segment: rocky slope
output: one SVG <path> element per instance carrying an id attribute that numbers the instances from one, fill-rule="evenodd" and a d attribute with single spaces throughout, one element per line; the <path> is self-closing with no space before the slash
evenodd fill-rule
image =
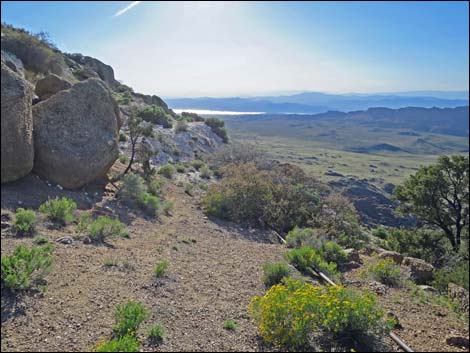
<path id="1" fill-rule="evenodd" d="M 2 183 L 14 181 L 26 175 L 32 170 L 45 179 L 64 188 L 79 188 L 105 175 L 118 157 L 120 149 L 124 154 L 130 154 L 128 143 L 118 142 L 119 129 L 124 128 L 121 134 L 126 134 L 126 121 L 135 110 L 156 107 L 162 109 L 169 122 L 168 126 L 154 125 L 154 138 L 148 139 L 147 143 L 153 154 L 150 162 L 155 165 L 176 161 L 188 161 L 208 152 L 213 152 L 223 141 L 203 122 L 190 122 L 186 130 L 178 133 L 170 127 L 180 119 L 159 96 L 136 93 L 129 87 L 120 83 L 115 77 L 113 68 L 97 59 L 79 54 L 64 54 L 46 40 L 25 31 L 2 25 L 1 43 L 2 47 Z"/>

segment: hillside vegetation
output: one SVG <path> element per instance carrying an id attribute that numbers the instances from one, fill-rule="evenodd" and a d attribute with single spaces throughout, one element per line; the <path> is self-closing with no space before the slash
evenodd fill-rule
<path id="1" fill-rule="evenodd" d="M 1 196 L 1 351 L 285 351 L 396 351 L 400 350 L 386 334 L 394 332 L 413 348 L 429 351 L 468 351 L 468 271 L 469 251 L 468 156 L 443 155 L 402 178 L 387 209 L 397 220 L 410 221 L 407 228 L 381 225 L 381 217 L 374 218 L 377 225 L 362 222 L 364 211 L 359 213 L 347 191 L 324 183 L 306 168 L 277 160 L 251 143 L 234 143 L 229 124 L 218 118 L 205 119 L 193 113 L 175 114 L 160 97 L 140 94 L 116 80 L 112 67 L 86 55 L 61 53 L 44 34 L 36 35 L 2 24 L 2 173 Z M 339 286 L 327 286 L 315 270 L 328 274 Z M 366 200 L 381 199 L 378 191 L 369 187 Z M 59 60 L 34 60 L 35 53 L 50 55 Z M 346 181 L 362 191 L 355 180 Z M 3 41 L 12 44 L 4 52 Z"/>

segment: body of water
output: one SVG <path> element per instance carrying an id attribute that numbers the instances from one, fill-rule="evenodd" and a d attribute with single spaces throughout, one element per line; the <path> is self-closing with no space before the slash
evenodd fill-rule
<path id="1" fill-rule="evenodd" d="M 194 109 L 172 109 L 175 113 L 180 114 L 183 112 L 186 112 L 195 113 L 199 115 L 257 115 L 266 114 L 263 112 L 248 112 L 226 111 L 210 110 Z"/>

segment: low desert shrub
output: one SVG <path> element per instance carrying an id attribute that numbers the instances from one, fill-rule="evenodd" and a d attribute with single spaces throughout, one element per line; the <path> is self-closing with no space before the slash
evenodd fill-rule
<path id="1" fill-rule="evenodd" d="M 124 336 L 112 339 L 106 339 L 100 342 L 92 351 L 97 352 L 140 352 L 140 344 L 137 338 L 132 335 L 124 335 Z"/>
<path id="2" fill-rule="evenodd" d="M 1 276 L 2 286 L 4 286 L 12 291 L 26 290 L 37 284 L 41 283 L 44 277 L 48 272 L 52 266 L 53 260 L 51 253 L 53 248 L 51 244 L 37 247 L 29 248 L 24 245 L 18 245 L 11 255 L 1 257 Z"/>
<path id="3" fill-rule="evenodd" d="M 182 132 L 186 132 L 188 129 L 188 125 L 186 121 L 177 121 L 175 125 L 175 133 L 177 134 Z"/>
<path id="4" fill-rule="evenodd" d="M 190 183 L 186 183 L 184 187 L 185 191 L 185 193 L 189 195 L 189 196 L 193 196 L 193 188 L 194 188 L 192 184 Z"/>
<path id="5" fill-rule="evenodd" d="M 237 328 L 236 322 L 234 320 L 230 319 L 229 319 L 225 321 L 224 320 L 223 328 L 230 331 L 235 331 Z"/>
<path id="6" fill-rule="evenodd" d="M 202 166 L 206 165 L 205 164 L 202 160 L 196 159 L 192 161 L 191 162 L 191 166 L 195 168 L 197 170 L 199 170 Z"/>
<path id="7" fill-rule="evenodd" d="M 175 165 L 175 168 L 178 173 L 184 173 L 186 172 L 186 168 L 184 164 L 180 163 L 179 163 Z"/>
<path id="8" fill-rule="evenodd" d="M 313 249 L 308 247 L 300 247 L 302 248 L 290 250 L 286 255 L 289 262 L 290 262 L 303 273 L 310 274 L 310 269 L 314 269 L 323 272 L 334 280 L 338 280 L 338 273 L 336 264 L 332 262 L 328 262 L 317 252 Z"/>
<path id="9" fill-rule="evenodd" d="M 369 276 L 378 281 L 384 284 L 392 286 L 399 284 L 401 277 L 401 271 L 399 266 L 395 263 L 393 259 L 385 258 L 386 259 L 381 259 L 373 263 L 368 264 L 365 270 L 361 272 L 361 277 Z"/>
<path id="10" fill-rule="evenodd" d="M 210 179 L 212 176 L 212 171 L 206 166 L 202 166 L 199 170 L 201 178 Z"/>
<path id="11" fill-rule="evenodd" d="M 308 349 L 325 340 L 325 335 L 332 340 L 340 340 L 343 344 L 349 340 L 353 342 L 364 336 L 383 334 L 387 329 L 383 319 L 383 312 L 378 308 L 376 296 L 339 286 L 316 287 L 294 279 L 288 279 L 282 284 L 274 285 L 263 297 L 254 297 L 250 303 L 249 310 L 259 327 L 260 335 L 265 341 L 278 347 L 293 350 L 299 350 Z M 347 347 L 349 351 L 353 347 Z"/>
<path id="12" fill-rule="evenodd" d="M 167 275 L 168 270 L 169 266 L 169 262 L 167 261 L 162 261 L 158 263 L 157 263 L 153 271 L 155 277 L 157 278 L 161 278 Z"/>
<path id="13" fill-rule="evenodd" d="M 90 223 L 87 228 L 87 231 L 92 241 L 103 242 L 105 239 L 116 236 L 127 237 L 128 235 L 124 225 L 120 221 L 116 219 L 112 219 L 104 216 L 100 216 L 95 220 Z"/>
<path id="14" fill-rule="evenodd" d="M 72 200 L 65 197 L 60 198 L 50 199 L 43 204 L 39 207 L 40 212 L 47 214 L 48 218 L 53 221 L 64 225 L 69 222 L 75 219 L 74 212 L 77 208 L 76 203 Z"/>
<path id="15" fill-rule="evenodd" d="M 172 165 L 168 164 L 166 164 L 159 169 L 158 173 L 169 179 L 171 179 L 175 173 L 176 172 L 174 167 Z"/>
<path id="16" fill-rule="evenodd" d="M 265 263 L 263 266 L 263 282 L 267 288 L 279 283 L 285 278 L 290 276 L 291 271 L 288 264 L 284 262 L 278 263 Z"/>
<path id="17" fill-rule="evenodd" d="M 310 221 L 317 207 L 319 200 L 316 187 L 313 182 L 299 167 L 288 165 L 283 165 L 271 170 L 261 170 L 253 163 L 226 166 L 220 169 L 224 178 L 219 182 L 211 184 L 203 201 L 203 206 L 206 214 L 219 218 L 230 220 L 249 226 L 271 228 L 279 232 L 286 232 L 290 230 L 296 225 L 305 225 Z"/>
<path id="18" fill-rule="evenodd" d="M 220 137 L 223 141 L 224 143 L 228 143 L 228 137 L 227 132 L 225 128 L 225 123 L 223 120 L 216 118 L 208 118 L 205 120 L 205 124 L 209 126 L 216 135 Z"/>
<path id="19" fill-rule="evenodd" d="M 157 344 L 163 342 L 163 339 L 164 341 L 166 335 L 165 330 L 163 326 L 159 324 L 154 324 L 148 331 L 148 336 L 150 340 L 153 344 Z"/>
<path id="20" fill-rule="evenodd" d="M 171 116 L 165 112 L 165 110 L 161 107 L 154 105 L 150 107 L 140 108 L 137 112 L 137 116 L 143 120 L 151 123 L 161 125 L 165 128 L 171 128 L 173 124 L 172 121 Z"/>
<path id="21" fill-rule="evenodd" d="M 149 311 L 139 302 L 133 301 L 132 300 L 117 306 L 114 314 L 116 322 L 116 324 L 113 329 L 114 335 L 117 337 L 123 337 L 127 335 L 135 336 L 139 328 L 140 324 L 144 321 L 148 319 L 149 315 Z"/>
<path id="22" fill-rule="evenodd" d="M 444 267 L 438 270 L 434 274 L 434 279 L 431 285 L 436 288 L 442 293 L 447 293 L 449 283 L 453 283 L 465 288 L 465 289 L 469 290 L 469 264 L 468 260 L 459 263 L 453 266 L 448 267 Z"/>
<path id="23" fill-rule="evenodd" d="M 37 220 L 35 212 L 32 210 L 27 210 L 19 207 L 15 214 L 13 226 L 14 231 L 19 235 L 34 235 L 35 231 Z"/>

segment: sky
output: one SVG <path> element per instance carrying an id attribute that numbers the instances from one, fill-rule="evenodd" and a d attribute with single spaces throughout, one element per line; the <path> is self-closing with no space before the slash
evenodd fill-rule
<path id="1" fill-rule="evenodd" d="M 218 2 L 82 1 L 49 2 L 45 1 L 1 1 L 1 21 L 35 32 L 46 31 L 61 50 L 67 52 L 76 52 L 95 57 L 113 67 L 116 78 L 139 92 L 167 97 L 217 97 L 283 94 L 304 91 L 317 91 L 335 93 L 367 93 L 424 90 L 469 91 L 469 2 Z"/>

